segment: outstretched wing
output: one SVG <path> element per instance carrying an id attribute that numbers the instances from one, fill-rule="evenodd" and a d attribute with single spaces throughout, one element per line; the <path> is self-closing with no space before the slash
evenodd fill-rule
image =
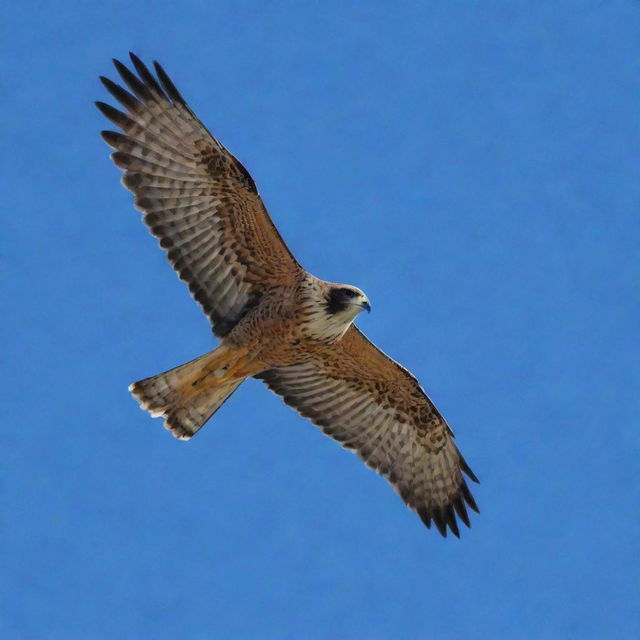
<path id="1" fill-rule="evenodd" d="M 101 79 L 106 88 L 122 104 L 123 112 L 101 102 L 96 103 L 101 112 L 125 133 L 103 131 L 103 139 L 116 150 L 111 156 L 115 164 L 125 171 L 121 182 L 135 195 L 135 206 L 144 213 L 144 221 L 166 250 L 171 263 L 211 321 L 215 334 L 225 336 L 246 312 L 258 302 L 265 289 L 272 284 L 280 285 L 294 279 L 301 268 L 286 246 L 269 217 L 250 174 L 207 130 L 193 113 L 160 65 L 154 62 L 157 79 L 134 54 L 129 54 L 137 75 L 115 59 L 115 67 L 131 93 L 106 78 Z"/>
<path id="2" fill-rule="evenodd" d="M 463 474 L 477 483 L 476 478 L 453 442 L 453 433 L 413 376 L 372 344 L 356 327 L 352 326 L 340 341 L 306 362 L 270 370 L 257 376 L 290 405 L 346 448 L 355 450 L 365 463 L 389 480 L 409 507 L 417 512 L 428 528 L 434 522 L 442 535 L 446 537 L 447 527 L 459 537 L 456 514 L 470 527 L 466 505 L 478 511 Z"/>

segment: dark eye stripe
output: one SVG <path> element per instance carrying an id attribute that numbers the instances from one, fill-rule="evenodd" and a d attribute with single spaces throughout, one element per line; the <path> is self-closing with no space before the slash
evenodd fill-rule
<path id="1" fill-rule="evenodd" d="M 358 294 L 356 292 L 350 289 L 346 288 L 343 288 L 340 290 L 342 294 L 343 294 L 350 297 L 354 297 Z"/>

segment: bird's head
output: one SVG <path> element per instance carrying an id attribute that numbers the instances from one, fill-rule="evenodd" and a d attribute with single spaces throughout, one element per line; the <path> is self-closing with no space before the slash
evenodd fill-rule
<path id="1" fill-rule="evenodd" d="M 342 284 L 332 284 L 328 291 L 327 298 L 327 313 L 332 316 L 340 317 L 347 321 L 351 321 L 363 310 L 370 312 L 371 307 L 368 299 L 364 292 L 355 286 Z"/>
<path id="2" fill-rule="evenodd" d="M 358 314 L 364 310 L 370 311 L 371 307 L 368 298 L 359 288 L 349 285 L 324 281 L 309 276 L 307 280 L 308 292 L 308 298 L 302 305 L 306 318 L 304 331 L 309 338 L 330 344 L 341 338 L 349 328 Z"/>

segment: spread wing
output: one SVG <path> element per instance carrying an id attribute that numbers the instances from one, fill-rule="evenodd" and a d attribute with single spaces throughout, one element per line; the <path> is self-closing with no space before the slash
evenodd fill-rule
<path id="1" fill-rule="evenodd" d="M 354 450 L 366 464 L 388 479 L 409 507 L 415 510 L 428 528 L 434 522 L 442 535 L 446 537 L 447 527 L 458 537 L 459 533 L 455 513 L 469 527 L 469 520 L 465 504 L 478 511 L 463 474 L 477 483 L 476 478 L 453 442 L 453 433 L 413 376 L 372 344 L 356 327 L 352 326 L 340 341 L 305 363 L 273 369 L 257 376 L 301 414 L 309 419 L 346 448 Z"/>
<path id="2" fill-rule="evenodd" d="M 122 104 L 123 112 L 101 102 L 96 103 L 101 112 L 123 132 L 104 131 L 101 136 L 115 151 L 111 156 L 115 164 L 125 171 L 121 182 L 135 195 L 135 206 L 144 213 L 145 222 L 167 252 L 170 262 L 211 321 L 215 334 L 225 336 L 246 312 L 258 302 L 265 289 L 274 284 L 282 285 L 295 278 L 301 268 L 286 246 L 269 217 L 250 174 L 207 130 L 193 113 L 160 65 L 154 62 L 157 79 L 135 55 L 130 54 L 137 75 L 115 59 L 116 68 L 130 92 L 106 78 L 101 79 L 106 88 Z"/>

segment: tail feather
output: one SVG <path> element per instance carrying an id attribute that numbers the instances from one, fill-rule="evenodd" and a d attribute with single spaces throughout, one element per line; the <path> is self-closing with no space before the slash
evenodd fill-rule
<path id="1" fill-rule="evenodd" d="M 214 375 L 201 375 L 210 363 L 214 351 L 192 361 L 163 373 L 141 380 L 130 385 L 129 390 L 144 410 L 148 411 L 153 417 L 164 417 L 164 426 L 177 438 L 186 440 L 192 437 L 212 416 L 245 379 L 236 379 L 228 382 L 218 381 Z"/>

